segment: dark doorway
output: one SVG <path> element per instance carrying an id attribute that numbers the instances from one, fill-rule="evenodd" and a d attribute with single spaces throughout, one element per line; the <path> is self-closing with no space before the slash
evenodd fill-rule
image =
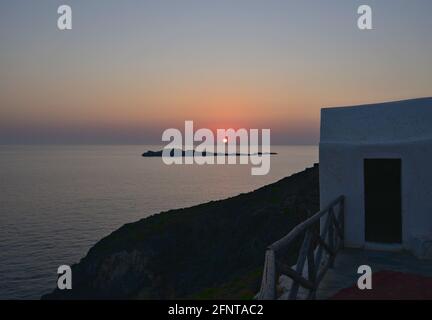
<path id="1" fill-rule="evenodd" d="M 365 206 L 365 238 L 367 242 L 392 243 L 402 243 L 402 226 L 401 203 L 401 159 L 364 159 L 364 166 Z"/>

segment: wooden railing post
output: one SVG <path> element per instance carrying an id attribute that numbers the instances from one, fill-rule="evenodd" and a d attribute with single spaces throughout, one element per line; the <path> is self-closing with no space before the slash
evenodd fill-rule
<path id="1" fill-rule="evenodd" d="M 310 244 L 307 257 L 308 263 L 308 278 L 313 284 L 313 288 L 311 289 L 307 298 L 310 299 L 315 299 L 316 289 L 317 289 L 316 284 L 317 267 L 315 264 L 314 246 L 313 245 L 316 241 L 317 236 L 314 233 L 311 242 L 311 246 Z"/>
<path id="2" fill-rule="evenodd" d="M 264 269 L 262 279 L 261 290 L 259 294 L 259 300 L 272 300 L 276 298 L 276 266 L 275 253 L 272 249 L 268 249 L 266 252 Z"/>
<path id="3" fill-rule="evenodd" d="M 339 206 L 339 224 L 341 227 L 341 234 L 342 232 L 341 241 L 341 245 L 342 249 L 344 247 L 345 233 L 345 213 L 344 215 L 345 209 L 345 198 L 343 197 L 340 202 Z"/>
<path id="4" fill-rule="evenodd" d="M 296 272 L 301 276 L 302 276 L 305 263 L 309 251 L 309 247 L 311 246 L 312 235 L 312 231 L 309 229 L 307 229 L 304 238 L 299 254 L 297 261 L 296 268 Z M 289 299 L 292 300 L 296 299 L 299 287 L 299 282 L 294 279 L 293 278 L 294 281 L 290 292 Z"/>
<path id="5" fill-rule="evenodd" d="M 286 236 L 269 246 L 266 252 L 261 288 L 257 299 L 277 299 L 277 294 L 276 289 L 278 278 L 278 270 L 293 280 L 288 297 L 290 299 L 296 299 L 300 286 L 309 290 L 308 299 L 315 299 L 319 284 L 323 278 L 328 268 L 333 267 L 336 254 L 343 247 L 344 231 L 344 197 L 340 196 L 322 210 L 295 227 Z M 295 269 L 276 260 L 278 252 L 285 252 L 286 249 L 295 239 L 304 234 L 304 238 L 299 252 Z M 317 235 L 315 231 L 323 217 L 325 222 L 324 226 Z M 307 276 L 303 276 L 303 271 L 307 259 L 308 269 Z M 336 215 L 334 207 L 339 205 Z M 321 262 L 323 256 L 328 258 Z"/>
<path id="6" fill-rule="evenodd" d="M 328 239 L 328 245 L 332 253 L 336 251 L 335 249 L 336 249 L 334 241 L 334 221 L 333 223 L 334 216 L 333 212 L 333 208 L 332 206 L 329 210 L 329 213 L 327 219 L 329 219 Z M 331 269 L 334 265 L 334 256 L 331 256 L 330 259 L 330 267 Z"/>

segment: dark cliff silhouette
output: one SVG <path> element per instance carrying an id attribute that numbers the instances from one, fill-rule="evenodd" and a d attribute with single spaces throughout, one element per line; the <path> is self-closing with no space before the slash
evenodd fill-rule
<path id="1" fill-rule="evenodd" d="M 206 203 L 189 208 L 168 211 L 125 225 L 95 244 L 81 261 L 72 267 L 73 273 L 73 289 L 61 291 L 57 289 L 42 299 L 137 299 L 210 298 L 251 298 L 258 291 L 266 247 L 289 232 L 292 228 L 319 209 L 318 165 L 315 166 L 249 193 L 239 195 L 228 199 Z"/>

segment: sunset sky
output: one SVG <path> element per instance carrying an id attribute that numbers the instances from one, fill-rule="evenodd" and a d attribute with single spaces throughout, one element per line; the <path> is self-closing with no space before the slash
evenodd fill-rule
<path id="1" fill-rule="evenodd" d="M 27 143 L 160 143 L 163 130 L 172 127 L 182 128 L 185 120 L 194 120 L 196 127 L 223 128 L 271 128 L 272 142 L 278 144 L 314 144 L 319 140 L 319 108 L 427 96 L 432 96 L 432 0 L 382 0 L 378 1 L 322 0 L 275 1 L 235 0 L 119 1 L 101 0 L 81 1 L 73 0 L 51 1 L 0 1 L 0 144 Z M 372 8 L 374 31 L 360 31 L 357 27 L 357 6 L 368 3 Z M 57 6 L 67 3 L 73 9 L 73 31 L 57 30 Z"/>

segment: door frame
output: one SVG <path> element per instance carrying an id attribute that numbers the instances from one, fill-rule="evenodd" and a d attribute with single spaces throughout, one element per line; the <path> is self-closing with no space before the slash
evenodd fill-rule
<path id="1" fill-rule="evenodd" d="M 405 221 L 404 212 L 404 165 L 405 161 L 401 153 L 395 152 L 375 152 L 361 152 L 360 162 L 361 172 L 361 211 L 363 215 L 362 222 L 363 226 L 362 235 L 364 247 L 367 248 L 390 251 L 402 249 L 406 241 L 404 221 Z M 366 219 L 365 196 L 365 183 L 364 160 L 368 159 L 400 159 L 401 163 L 400 181 L 401 193 L 401 243 L 388 243 L 366 242 Z"/>

